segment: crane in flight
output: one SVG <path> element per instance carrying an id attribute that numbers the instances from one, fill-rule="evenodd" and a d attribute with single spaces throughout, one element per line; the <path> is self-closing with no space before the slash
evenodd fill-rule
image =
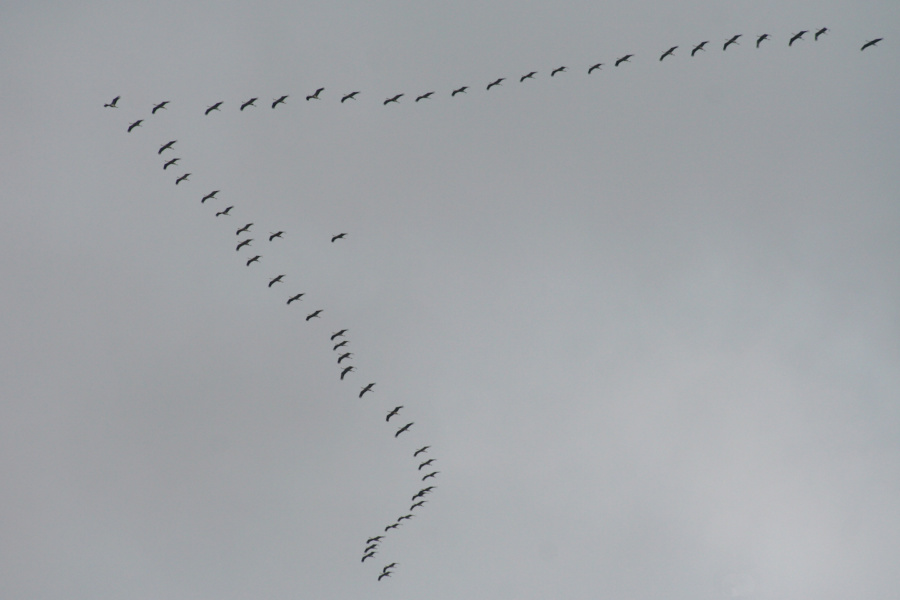
<path id="1" fill-rule="evenodd" d="M 127 132 L 131 132 L 134 128 L 141 126 L 143 119 L 139 119 L 130 124 L 127 130 Z"/>
<path id="2" fill-rule="evenodd" d="M 272 105 L 272 109 L 275 109 L 278 104 L 284 104 L 286 100 L 289 96 L 288 95 L 284 95 L 273 101 Z"/>
<path id="3" fill-rule="evenodd" d="M 248 107 L 255 106 L 255 103 L 257 99 L 258 101 L 258 97 L 254 97 L 250 99 L 241 104 L 240 109 L 242 111 L 246 108 Z"/>
<path id="4" fill-rule="evenodd" d="M 369 538 L 366 543 L 369 544 L 373 542 L 379 542 L 383 539 L 384 535 L 380 535 Z"/>
<path id="5" fill-rule="evenodd" d="M 344 233 L 340 233 L 333 236 L 332 235 L 331 242 L 333 243 L 337 240 L 339 239 L 343 239 L 347 234 L 345 231 Z"/>
<path id="6" fill-rule="evenodd" d="M 221 106 L 223 103 L 223 101 L 219 101 L 206 109 L 204 114 L 207 115 L 211 113 L 209 112 L 215 111 L 219 111 Z"/>
<path id="7" fill-rule="evenodd" d="M 468 88 L 468 86 L 460 86 L 462 87 L 456 89 L 451 93 L 451 97 L 452 97 L 460 93 L 467 93 L 466 91 Z"/>
<path id="8" fill-rule="evenodd" d="M 819 36 L 825 34 L 825 33 L 830 30 L 826 27 L 822 27 L 822 28 L 816 31 L 814 37 L 814 41 L 818 40 Z"/>
<path id="9" fill-rule="evenodd" d="M 259 261 L 261 257 L 260 255 L 256 255 L 248 260 L 246 264 L 249 267 L 251 263 L 257 262 Z"/>
<path id="10" fill-rule="evenodd" d="M 803 30 L 792 36 L 789 41 L 789 47 L 790 45 L 791 47 L 794 42 L 799 40 L 802 39 L 803 35 L 807 33 L 809 31 L 807 30 Z"/>
<path id="11" fill-rule="evenodd" d="M 424 500 L 420 500 L 411 505 L 410 509 L 409 510 L 411 511 L 418 507 L 421 507 L 428 501 Z"/>
<path id="12" fill-rule="evenodd" d="M 342 329 L 337 332 L 333 333 L 330 338 L 333 341 L 335 338 L 343 336 L 348 330 L 349 329 Z"/>
<path id="13" fill-rule="evenodd" d="M 342 380 L 344 379 L 345 375 L 355 370 L 354 366 L 351 365 L 346 367 L 341 371 L 340 378 Z"/>
<path id="14" fill-rule="evenodd" d="M 391 576 L 392 572 L 390 571 L 386 571 L 379 574 L 378 579 L 378 581 L 381 581 L 383 578 Z"/>
<path id="15" fill-rule="evenodd" d="M 120 98 L 120 96 L 115 96 L 117 97 L 113 98 L 111 102 L 104 104 L 104 107 L 115 108 L 117 108 L 117 103 Z"/>
<path id="16" fill-rule="evenodd" d="M 630 58 L 634 56 L 633 54 L 628 54 L 622 57 L 621 57 L 615 61 L 615 65 L 616 67 L 620 65 L 621 63 L 626 62 L 630 62 Z"/>
<path id="17" fill-rule="evenodd" d="M 397 529 L 399 526 L 398 522 L 388 526 L 386 526 L 384 531 L 387 532 L 392 529 Z"/>
<path id="18" fill-rule="evenodd" d="M 705 45 L 710 42 L 708 40 L 702 42 L 698 44 L 692 49 L 691 54 L 692 58 L 698 51 L 705 51 Z"/>
<path id="19" fill-rule="evenodd" d="M 534 77 L 537 73 L 536 71 L 532 71 L 520 77 L 520 82 L 524 82 L 527 79 L 533 79 Z"/>
<path id="20" fill-rule="evenodd" d="M 432 478 L 436 476 L 440 471 L 434 471 L 422 477 L 422 481 L 424 481 L 430 478 Z"/>
<path id="21" fill-rule="evenodd" d="M 885 38 L 878 38 L 865 42 L 862 46 L 860 50 L 864 50 L 869 47 L 874 46 L 878 43 L 884 39 Z"/>
<path id="22" fill-rule="evenodd" d="M 173 140 L 166 143 L 159 148 L 158 153 L 158 154 L 162 154 L 162 152 L 173 147 L 177 140 Z"/>
<path id="23" fill-rule="evenodd" d="M 486 90 L 490 90 L 490 89 L 495 86 L 499 86 L 502 84 L 501 83 L 506 79 L 501 77 L 492 82 L 487 85 Z"/>
<path id="24" fill-rule="evenodd" d="M 372 391 L 373 388 L 375 384 L 374 382 L 368 384 L 362 388 L 361 392 L 359 394 L 359 398 L 362 398 L 365 393 Z"/>
<path id="25" fill-rule="evenodd" d="M 397 437 L 404 432 L 408 431 L 410 428 L 414 423 L 415 422 L 411 422 L 407 424 L 398 429 L 396 433 L 394 434 L 395 438 Z"/>
<path id="26" fill-rule="evenodd" d="M 338 357 L 337 363 L 340 364 L 343 360 L 352 356 L 353 356 L 353 352 L 345 352 Z"/>
<path id="27" fill-rule="evenodd" d="M 276 238 L 282 238 L 284 231 L 276 231 L 278 232 L 271 233 L 269 237 L 269 241 L 271 242 L 272 241 Z"/>
<path id="28" fill-rule="evenodd" d="M 175 183 L 177 186 L 180 182 L 188 180 L 188 179 L 191 174 L 192 173 L 185 173 L 176 179 Z"/>
<path id="29" fill-rule="evenodd" d="M 152 108 L 151 114 L 155 114 L 158 110 L 162 109 L 166 109 L 166 105 L 170 102 L 168 101 L 164 101 L 157 104 Z"/>
<path id="30" fill-rule="evenodd" d="M 421 470 L 424 467 L 429 465 L 433 463 L 436 459 L 432 458 L 430 458 L 419 465 L 417 470 Z"/>
<path id="31" fill-rule="evenodd" d="M 333 347 L 333 351 L 336 351 L 337 349 L 342 347 L 349 343 L 349 340 L 345 340 L 340 342 Z"/>
<path id="32" fill-rule="evenodd" d="M 395 96 L 385 99 L 384 103 L 382 104 L 386 105 L 390 103 L 398 103 L 399 99 L 405 94 L 401 93 L 400 94 L 396 94 Z"/>
<path id="33" fill-rule="evenodd" d="M 375 551 L 371 551 L 369 552 L 363 556 L 361 562 L 365 562 L 365 560 L 374 556 L 375 555 Z"/>
<path id="34" fill-rule="evenodd" d="M 417 102 L 424 99 L 429 99 L 434 93 L 434 91 L 430 91 L 421 95 L 416 98 L 415 102 Z"/>
<path id="35" fill-rule="evenodd" d="M 303 295 L 305 295 L 305 293 L 299 293 L 287 299 L 287 305 L 288 305 L 294 301 L 296 301 L 300 300 Z"/>
<path id="36" fill-rule="evenodd" d="M 559 73 L 567 71 L 567 67 L 563 66 L 561 66 L 551 71 L 551 77 L 555 76 L 558 72 Z"/>
<path id="37" fill-rule="evenodd" d="M 284 274 L 280 274 L 269 281 L 268 286 L 270 289 L 275 283 L 280 282 L 281 282 L 283 278 L 285 275 Z"/>
<path id="38" fill-rule="evenodd" d="M 201 203 L 205 203 L 206 200 L 212 199 L 216 197 L 220 190 L 214 190 L 205 196 L 201 199 Z"/>
<path id="39" fill-rule="evenodd" d="M 239 251 L 242 247 L 247 246 L 249 246 L 252 241 L 252 238 L 248 238 L 240 242 L 236 247 L 236 251 Z"/>
<path id="40" fill-rule="evenodd" d="M 252 227 L 253 223 L 251 222 L 252 223 L 247 223 L 247 224 L 236 231 L 236 235 L 240 235 L 242 233 L 248 232 L 251 227 Z"/>
<path id="41" fill-rule="evenodd" d="M 765 33 L 760 35 L 759 35 L 756 41 L 756 47 L 759 48 L 760 44 L 764 41 L 770 39 L 770 38 L 769 34 Z"/>
<path id="42" fill-rule="evenodd" d="M 589 74 L 590 74 L 595 70 L 599 70 L 604 64 L 605 63 L 596 63 L 589 68 L 588 73 Z"/>
<path id="43" fill-rule="evenodd" d="M 233 208 L 233 204 L 232 206 L 228 206 L 228 207 L 221 211 L 216 213 L 216 217 L 221 216 L 230 216 L 230 212 Z"/>
<path id="44" fill-rule="evenodd" d="M 323 310 L 324 309 L 317 309 L 308 315 L 305 319 L 307 321 L 311 320 L 313 318 L 319 318 L 320 315 Z"/>
<path id="45" fill-rule="evenodd" d="M 734 44 L 738 44 L 738 40 L 742 35 L 743 34 L 738 34 L 733 36 L 726 41 L 723 46 L 723 51 L 727 50 L 728 46 Z"/>
<path id="46" fill-rule="evenodd" d="M 659 60 L 660 62 L 664 60 L 667 56 L 671 56 L 678 47 L 679 46 L 673 46 L 661 55 Z"/>
<path id="47" fill-rule="evenodd" d="M 180 159 L 181 158 L 174 158 L 164 163 L 163 168 L 165 171 L 168 167 L 173 165 L 177 163 Z"/>
<path id="48" fill-rule="evenodd" d="M 418 456 L 421 453 L 425 453 L 429 448 L 430 450 L 430 446 L 423 446 L 423 447 L 415 451 L 414 455 L 412 456 L 414 457 Z"/>
<path id="49" fill-rule="evenodd" d="M 386 417 L 386 422 L 389 422 L 391 418 L 399 413 L 399 412 L 403 407 L 403 405 L 401 405 L 396 407 L 389 412 Z"/>
<path id="50" fill-rule="evenodd" d="M 355 100 L 356 95 L 361 92 L 357 91 L 352 92 L 345 95 L 341 98 L 341 103 L 349 99 L 351 99 Z"/>
<path id="51" fill-rule="evenodd" d="M 309 101 L 313 99 L 319 100 L 319 94 L 326 88 L 318 88 L 313 94 L 306 96 L 306 100 Z"/>

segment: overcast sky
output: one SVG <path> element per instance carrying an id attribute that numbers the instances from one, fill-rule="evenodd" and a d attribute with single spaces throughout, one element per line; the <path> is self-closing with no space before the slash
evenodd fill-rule
<path id="1" fill-rule="evenodd" d="M 454 599 L 897 599 L 900 542 L 900 2 L 876 1 L 352 2 L 337 2 L 5 2 L 0 9 L 0 149 L 2 273 L 0 331 L 0 597 L 11 600 Z M 364 542 L 407 513 L 430 468 L 436 488 L 363 564 Z M 337 365 L 339 338 L 352 355 Z"/>

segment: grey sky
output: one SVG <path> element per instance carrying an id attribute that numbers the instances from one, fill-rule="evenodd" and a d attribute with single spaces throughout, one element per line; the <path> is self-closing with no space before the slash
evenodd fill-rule
<path id="1" fill-rule="evenodd" d="M 7 3 L 0 11 L 0 178 L 3 182 L 0 416 L 0 597 L 7 599 L 471 598 L 886 599 L 897 597 L 900 487 L 900 276 L 900 141 L 900 6 L 895 2 L 653 2 L 262 3 Z M 360 563 L 365 540 L 408 511 L 410 496 L 424 485 L 411 452 L 427 443 L 439 474 L 427 504 L 384 541 L 374 560 Z M 341 382 L 329 334 L 345 327 L 355 370 Z M 238 252 L 235 230 L 251 221 L 253 243 Z M 400 563 L 390 579 L 375 581 L 389 562 Z M 787 39 L 804 28 L 812 31 L 789 49 Z M 740 44 L 722 52 L 723 41 L 739 32 Z M 389 424 L 383 418 L 397 404 L 405 407 Z M 885 41 L 860 53 L 862 42 L 878 37 Z M 303 98 L 324 86 L 318 102 Z"/>

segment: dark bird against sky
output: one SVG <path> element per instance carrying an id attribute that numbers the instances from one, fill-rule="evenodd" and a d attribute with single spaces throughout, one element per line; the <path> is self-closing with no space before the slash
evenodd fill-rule
<path id="1" fill-rule="evenodd" d="M 162 154 L 162 152 L 168 149 L 171 149 L 176 142 L 178 140 L 173 140 L 166 143 L 159 148 L 158 153 L 158 154 Z"/>
<path id="2" fill-rule="evenodd" d="M 201 203 L 205 203 L 205 201 L 216 197 L 220 190 L 214 190 L 205 196 L 201 199 Z"/>
<path id="3" fill-rule="evenodd" d="M 374 382 L 368 384 L 362 388 L 361 392 L 359 394 L 359 398 L 362 398 L 364 394 L 370 391 L 371 391 L 375 384 Z"/>
<path id="4" fill-rule="evenodd" d="M 275 107 L 279 104 L 284 104 L 286 100 L 289 96 L 288 95 L 284 95 L 273 101 L 272 105 L 272 109 L 277 108 Z"/>
<path id="5" fill-rule="evenodd" d="M 221 216 L 230 216 L 230 211 L 234 208 L 233 204 L 232 206 L 229 206 L 223 210 L 216 213 L 216 217 Z"/>
<path id="6" fill-rule="evenodd" d="M 166 105 L 170 102 L 168 101 L 164 101 L 157 104 L 152 108 L 151 114 L 155 114 L 158 110 L 162 109 L 166 109 Z"/>
<path id="7" fill-rule="evenodd" d="M 221 106 L 224 103 L 221 101 L 219 101 L 206 109 L 204 114 L 207 115 L 211 112 L 214 111 L 219 111 Z"/>

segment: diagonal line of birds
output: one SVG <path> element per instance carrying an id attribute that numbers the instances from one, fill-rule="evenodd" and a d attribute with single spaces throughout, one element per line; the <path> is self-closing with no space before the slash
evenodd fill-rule
<path id="1" fill-rule="evenodd" d="M 428 480 L 435 480 L 441 471 L 433 469 L 437 458 L 430 455 L 431 445 L 422 445 L 410 453 L 413 460 L 411 467 L 420 478 L 422 487 L 410 496 L 408 508 L 405 501 L 396 519 L 380 526 L 377 535 L 366 537 L 360 563 L 365 563 L 377 555 L 383 542 L 403 525 L 416 517 L 428 501 L 427 497 L 438 487 Z M 235 229 L 237 240 L 234 250 L 247 256 L 245 267 L 258 268 L 265 255 L 251 250 L 277 244 L 287 233 L 282 230 L 261 234 L 253 231 L 255 222 L 249 221 Z M 329 334 L 328 341 L 335 356 L 339 381 L 352 381 L 357 375 L 356 365 L 350 364 L 355 354 L 347 349 L 349 328 L 342 328 Z M 416 421 L 405 422 L 405 405 L 396 405 L 387 412 L 384 419 L 392 436 L 396 439 L 414 436 Z M 683 49 L 677 45 L 667 48 L 658 55 L 657 61 L 675 60 L 679 55 L 694 59 L 713 42 L 706 40 Z M 488 92 L 507 83 L 531 85 L 542 73 L 532 70 L 515 77 L 499 77 L 486 84 L 483 91 Z M 168 172 L 169 167 L 177 168 L 182 157 L 167 158 L 177 151 L 178 139 L 165 141 L 154 151 L 163 161 L 162 170 Z M 811 38 L 814 43 L 831 31 L 826 26 L 813 31 L 803 30 L 791 34 L 786 43 L 789 48 Z M 428 91 L 411 97 L 404 93 L 395 93 L 381 101 L 383 105 L 399 104 L 406 97 L 414 103 L 433 101 L 436 91 Z M 290 274 L 270 274 L 267 285 L 274 293 L 292 283 Z M 376 395 L 376 382 L 366 382 L 354 395 L 357 400 L 366 399 L 369 394 Z M 293 310 L 292 304 L 303 302 L 307 292 L 293 290 L 286 297 L 286 305 Z M 392 576 L 399 563 L 391 562 L 382 567 L 375 578 L 380 581 Z M 743 34 L 735 34 L 722 41 L 722 52 L 739 45 Z M 774 42 L 768 32 L 755 36 L 754 47 L 760 49 Z M 611 61 L 613 68 L 622 67 L 638 57 L 630 52 Z M 548 77 L 557 80 L 571 71 L 566 65 L 559 65 L 550 70 Z M 363 91 L 357 90 L 339 95 L 339 103 L 356 102 Z M 222 190 L 215 189 L 199 197 L 200 204 L 217 201 Z M 234 104 L 242 111 L 257 108 L 258 96 Z M 305 97 L 305 101 L 323 101 L 326 90 L 321 86 Z M 304 316 L 306 324 L 322 318 L 325 308 L 316 308 Z M 472 86 L 449 87 L 449 98 L 468 94 Z M 285 94 L 271 100 L 271 109 L 288 106 L 289 94 Z M 205 116 L 221 111 L 226 101 L 217 101 L 203 110 Z M 190 184 L 190 171 L 176 176 L 175 183 L 181 189 Z M 608 63 L 593 62 L 583 69 L 591 77 Z M 236 205 L 229 205 L 213 213 L 217 217 L 231 217 Z M 330 243 L 343 243 L 350 234 L 346 232 L 337 232 L 330 237 Z M 152 105 L 151 116 L 168 109 L 169 100 Z M 884 38 L 876 38 L 863 42 L 859 51 L 874 47 Z M 129 123 L 127 129 L 129 133 L 143 125 L 145 118 Z M 122 96 L 117 96 L 103 107 L 118 108 Z"/>

